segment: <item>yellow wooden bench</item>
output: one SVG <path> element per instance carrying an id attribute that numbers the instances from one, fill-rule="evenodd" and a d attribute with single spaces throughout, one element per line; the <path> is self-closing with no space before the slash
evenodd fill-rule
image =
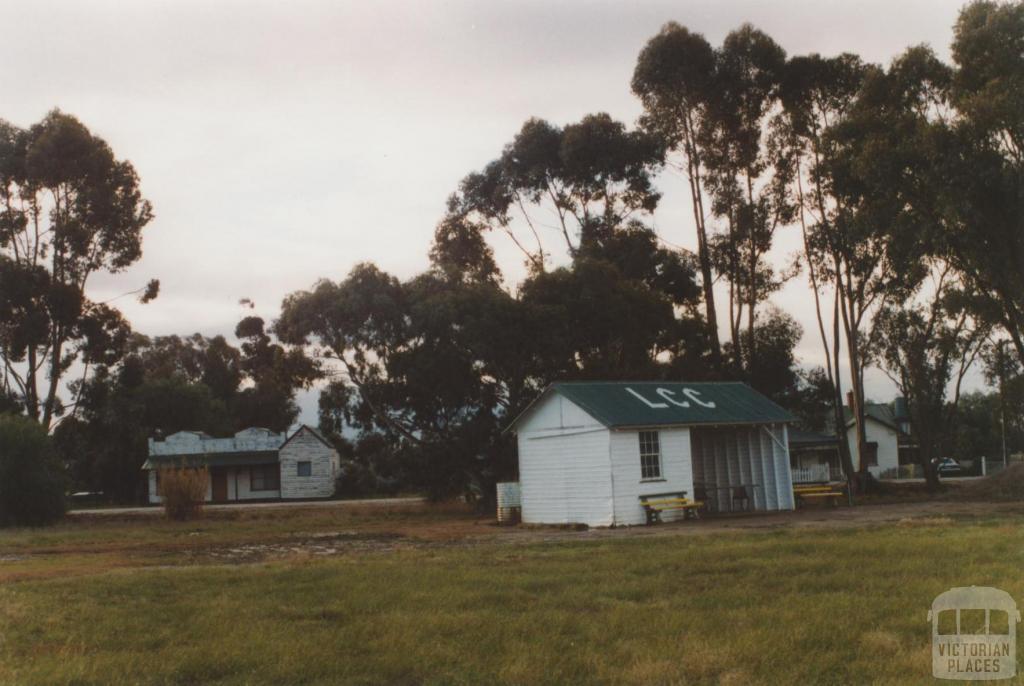
<path id="1" fill-rule="evenodd" d="M 811 500 L 821 500 L 826 501 L 833 506 L 837 506 L 839 499 L 846 496 L 841 489 L 838 490 L 832 486 L 827 484 L 808 485 L 794 486 L 793 490 L 796 503 L 798 507 L 803 503 L 809 502 Z"/>
<path id="2" fill-rule="evenodd" d="M 699 512 L 703 507 L 704 503 L 687 498 L 685 491 L 679 492 L 644 495 L 639 496 L 640 502 L 645 512 L 648 525 L 661 522 L 661 512 L 668 510 L 682 510 L 685 518 L 699 518 Z"/>

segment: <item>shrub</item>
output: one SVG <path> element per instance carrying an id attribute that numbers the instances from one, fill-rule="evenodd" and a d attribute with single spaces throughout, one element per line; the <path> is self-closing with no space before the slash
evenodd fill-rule
<path id="1" fill-rule="evenodd" d="M 20 525 L 33 526 L 48 524 L 61 519 L 65 513 L 65 480 L 63 471 L 50 438 L 39 424 L 25 417 L 7 414 L 0 416 L 0 526 Z"/>
<path id="2" fill-rule="evenodd" d="M 166 515 L 174 520 L 185 520 L 199 516 L 202 512 L 209 481 L 209 470 L 205 467 L 195 468 L 183 466 L 164 468 L 158 471 L 159 486 L 158 490 Z"/>

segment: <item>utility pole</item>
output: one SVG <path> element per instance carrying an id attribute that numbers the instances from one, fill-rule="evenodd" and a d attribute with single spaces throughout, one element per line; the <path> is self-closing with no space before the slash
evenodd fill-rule
<path id="1" fill-rule="evenodd" d="M 1004 469 L 1007 465 L 1006 425 L 1005 378 L 1005 340 L 1002 340 L 997 343 L 997 361 L 999 377 L 1000 413 L 1001 435 L 1001 448 Z"/>

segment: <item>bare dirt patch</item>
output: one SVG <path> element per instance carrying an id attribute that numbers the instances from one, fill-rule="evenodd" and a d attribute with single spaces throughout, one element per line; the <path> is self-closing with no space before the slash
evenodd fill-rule
<path id="1" fill-rule="evenodd" d="M 384 552 L 394 550 L 404 538 L 401 534 L 385 533 L 372 534 L 350 531 L 346 532 L 324 532 L 312 534 L 298 534 L 290 540 L 275 542 L 245 544 L 187 551 L 192 562 L 204 561 L 233 564 L 251 563 L 296 556 L 304 556 L 313 558 L 349 554 L 372 552 Z"/>
<path id="2" fill-rule="evenodd" d="M 762 531 L 873 528 L 888 526 L 909 527 L 951 527 L 970 519 L 1024 514 L 1024 502 L 972 502 L 935 500 L 925 502 L 861 505 L 853 507 L 811 507 L 793 512 L 723 516 L 660 525 L 576 530 L 564 527 L 498 526 L 491 517 L 475 513 L 466 506 L 405 505 L 394 508 L 368 508 L 362 512 L 329 507 L 219 512 L 217 516 L 183 524 L 148 518 L 144 521 L 77 518 L 46 532 L 25 531 L 0 538 L 0 583 L 25 579 L 60 578 L 97 574 L 119 569 L 203 565 L 236 565 L 278 560 L 311 560 L 392 553 L 410 549 L 448 549 L 483 545 L 518 546 L 570 543 L 625 538 L 716 535 Z"/>

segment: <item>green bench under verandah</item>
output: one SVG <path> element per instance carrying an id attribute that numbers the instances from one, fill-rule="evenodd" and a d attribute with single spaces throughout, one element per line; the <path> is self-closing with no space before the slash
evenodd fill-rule
<path id="1" fill-rule="evenodd" d="M 686 490 L 667 493 L 649 494 L 639 496 L 640 503 L 644 509 L 646 516 L 646 524 L 649 525 L 662 522 L 661 513 L 665 511 L 680 510 L 684 511 L 684 518 L 699 518 L 699 511 L 704 506 L 702 502 L 692 500 L 686 497 Z"/>

